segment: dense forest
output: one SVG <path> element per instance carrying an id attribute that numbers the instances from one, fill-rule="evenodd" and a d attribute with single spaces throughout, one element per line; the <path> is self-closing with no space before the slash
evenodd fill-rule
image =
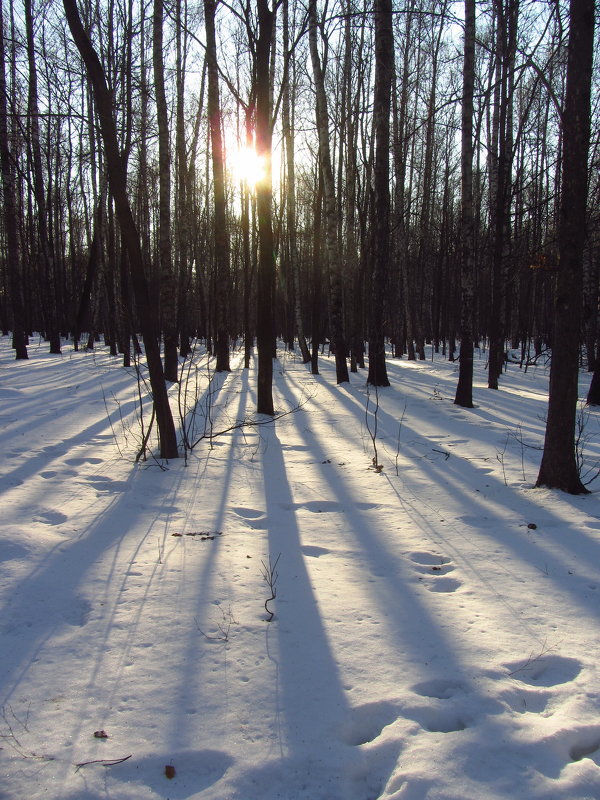
<path id="1" fill-rule="evenodd" d="M 0 326 L 12 335 L 17 359 L 27 359 L 27 335 L 41 330 L 57 355 L 65 336 L 91 349 L 100 333 L 126 366 L 144 347 L 164 457 L 178 455 L 164 381 L 174 381 L 194 339 L 206 340 L 219 371 L 229 370 L 229 348 L 243 346 L 248 367 L 255 340 L 258 347 L 258 412 L 273 414 L 271 383 L 276 338 L 299 348 L 315 374 L 324 342 L 335 355 L 338 383 L 365 366 L 371 385 L 388 386 L 385 355 L 423 360 L 427 341 L 450 359 L 461 358 L 456 403 L 471 406 L 472 347 L 487 348 L 490 389 L 499 389 L 506 349 L 519 352 L 523 364 L 551 348 L 554 354 L 546 446 L 539 482 L 576 492 L 584 491 L 565 453 L 573 440 L 577 368 L 596 369 L 600 347 L 598 308 L 600 285 L 600 74 L 592 56 L 598 37 L 593 0 L 542 2 L 518 0 L 443 0 L 296 2 L 189 0 L 66 0 L 62 3 L 7 0 L 1 10 L 0 139 L 3 214 L 0 223 Z"/>

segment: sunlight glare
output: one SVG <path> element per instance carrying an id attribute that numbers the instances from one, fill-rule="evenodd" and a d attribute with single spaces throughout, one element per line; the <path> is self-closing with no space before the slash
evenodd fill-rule
<path id="1" fill-rule="evenodd" d="M 237 180 L 246 184 L 251 189 L 255 188 L 258 183 L 266 177 L 265 158 L 258 155 L 255 149 L 251 147 L 241 147 L 233 153 L 231 160 L 232 173 Z"/>

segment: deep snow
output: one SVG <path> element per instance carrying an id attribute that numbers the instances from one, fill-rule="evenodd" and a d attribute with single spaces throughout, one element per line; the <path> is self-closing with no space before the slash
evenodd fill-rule
<path id="1" fill-rule="evenodd" d="M 497 800 L 600 799 L 600 506 L 596 492 L 582 498 L 534 488 L 547 403 L 548 367 L 509 365 L 498 392 L 485 389 L 485 352 L 476 360 L 475 410 L 453 406 L 458 367 L 437 354 L 427 362 L 387 361 L 392 387 L 378 391 L 367 392 L 364 371 L 336 387 L 333 360 L 321 359 L 322 376 L 312 377 L 294 353 L 282 353 L 275 370 L 277 409 L 292 412 L 269 424 L 238 427 L 199 443 L 187 461 L 132 463 L 139 440 L 136 376 L 102 350 L 50 356 L 44 343 L 33 342 L 29 362 L 15 362 L 6 336 L 0 340 L 0 443 L 3 455 L 0 482 L 0 796 L 6 800 L 183 800 Z M 185 376 L 189 394 L 202 398 L 189 436 L 202 434 L 209 406 L 213 433 L 253 418 L 255 373 L 242 370 L 237 354 L 231 374 L 209 378 L 205 357 Z M 584 428 L 586 469 L 600 462 L 599 411 L 590 412 Z M 373 469 L 373 442 L 366 423 L 375 436 L 381 472 Z M 171 387 L 174 410 L 182 403 L 177 386 Z M 590 376 L 581 374 L 581 394 L 584 398 Z M 273 566 L 274 601 L 266 579 Z"/>

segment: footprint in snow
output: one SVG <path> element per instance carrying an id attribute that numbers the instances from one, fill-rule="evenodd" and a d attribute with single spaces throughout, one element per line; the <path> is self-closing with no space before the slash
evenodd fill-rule
<path id="1" fill-rule="evenodd" d="M 574 680 L 582 670 L 582 664 L 578 659 L 549 654 L 545 654 L 538 657 L 532 656 L 524 661 L 508 663 L 503 665 L 509 670 L 509 674 L 513 679 L 532 686 L 550 687 L 564 684 Z"/>
<path id="2" fill-rule="evenodd" d="M 245 519 L 256 519 L 264 517 L 264 512 L 259 510 L 249 508 L 241 507 L 234 507 L 232 510 L 239 516 Z"/>
<path id="3" fill-rule="evenodd" d="M 349 719 L 341 726 L 340 735 L 343 742 L 352 746 L 359 746 L 373 741 L 382 734 L 383 729 L 395 721 L 403 713 L 400 705 L 387 701 L 377 701 L 358 706 L 351 709 Z"/>
<path id="4" fill-rule="evenodd" d="M 467 691 L 466 685 L 460 681 L 444 679 L 432 679 L 417 684 L 412 687 L 413 692 L 422 696 L 438 699 L 449 699 L 453 697 L 457 694 L 461 694 Z"/>
<path id="5" fill-rule="evenodd" d="M 331 551 L 323 547 L 306 545 L 301 547 L 302 553 L 306 556 L 317 558 L 323 555 L 328 555 Z"/>
<path id="6" fill-rule="evenodd" d="M 461 582 L 453 578 L 439 577 L 434 582 L 427 585 L 427 589 L 432 592 L 439 593 L 452 593 L 459 589 L 462 584 Z"/>
<path id="7" fill-rule="evenodd" d="M 69 518 L 64 514 L 55 510 L 41 509 L 33 516 L 32 521 L 54 526 L 62 524 L 66 522 Z"/>
<path id="8" fill-rule="evenodd" d="M 451 560 L 450 558 L 437 554 L 426 552 L 417 551 L 409 554 L 409 558 L 416 564 L 423 566 L 441 566 L 450 564 Z"/>

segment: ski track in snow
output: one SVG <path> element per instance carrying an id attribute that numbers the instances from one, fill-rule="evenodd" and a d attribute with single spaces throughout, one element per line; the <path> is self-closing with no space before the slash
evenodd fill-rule
<path id="1" fill-rule="evenodd" d="M 541 365 L 526 372 L 511 364 L 498 392 L 485 390 L 485 353 L 476 364 L 475 410 L 453 406 L 457 368 L 438 355 L 428 362 L 388 361 L 391 388 L 367 391 L 363 373 L 336 387 L 333 361 L 322 357 L 320 376 L 312 376 L 293 353 L 282 354 L 275 371 L 275 406 L 290 413 L 273 423 L 232 428 L 233 421 L 252 418 L 255 399 L 254 377 L 234 354 L 231 374 L 208 377 L 204 361 L 188 386 L 201 394 L 196 418 L 188 417 L 188 436 L 202 439 L 189 457 L 163 465 L 154 460 L 132 463 L 140 440 L 135 377 L 102 350 L 49 356 L 43 344 L 31 347 L 29 362 L 14 362 L 7 337 L 0 339 L 0 436 L 2 443 L 0 546 L 0 798 L 67 800 L 229 800 L 543 800 L 600 798 L 600 678 L 599 674 L 600 514 L 597 493 L 578 498 L 531 488 L 537 474 L 549 376 Z M 592 466 L 600 457 L 597 412 L 590 413 L 586 456 Z M 174 411 L 182 401 L 175 385 L 170 389 Z M 378 471 L 372 469 L 375 423 Z M 270 601 L 269 571 L 277 593 Z"/>

